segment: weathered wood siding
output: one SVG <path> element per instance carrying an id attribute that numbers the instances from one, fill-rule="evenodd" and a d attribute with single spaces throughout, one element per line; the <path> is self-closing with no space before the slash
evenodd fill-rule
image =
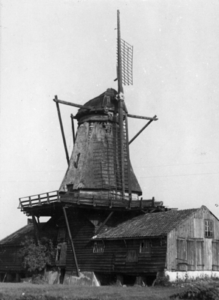
<path id="1" fill-rule="evenodd" d="M 81 272 L 86 271 L 92 271 L 102 273 L 120 273 L 134 275 L 145 273 L 146 274 L 161 271 L 165 268 L 166 260 L 166 239 L 154 239 L 152 238 L 147 240 L 148 247 L 140 254 L 140 247 L 141 239 L 129 240 L 119 240 L 97 241 L 91 239 L 95 234 L 94 225 L 82 214 L 73 213 L 73 211 L 68 209 L 69 223 L 73 239 L 79 268 Z M 67 249 L 66 273 L 76 275 L 76 271 L 75 264 L 70 242 L 68 240 Z M 94 250 L 94 243 L 98 246 Z"/>
<path id="2" fill-rule="evenodd" d="M 9 246 L 5 245 L 7 246 L 1 246 L 0 249 L 0 272 L 19 272 L 24 270 L 23 266 L 22 265 L 21 257 L 19 255 L 20 246 Z"/>
<path id="3" fill-rule="evenodd" d="M 192 270 L 219 270 L 219 226 L 219 222 L 217 218 L 206 208 L 202 207 L 179 226 L 171 231 L 168 235 L 167 240 L 167 270 L 179 270 L 183 271 Z M 205 238 L 205 220 L 209 220 L 213 221 L 213 237 L 209 238 Z"/>

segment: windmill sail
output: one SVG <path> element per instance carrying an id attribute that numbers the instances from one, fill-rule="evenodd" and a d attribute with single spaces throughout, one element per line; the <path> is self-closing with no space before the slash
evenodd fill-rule
<path id="1" fill-rule="evenodd" d="M 130 158 L 129 157 L 128 133 L 127 116 L 127 111 L 122 110 L 125 106 L 124 102 L 123 85 L 128 85 L 133 83 L 132 68 L 133 47 L 121 39 L 120 28 L 120 13 L 118 9 L 117 14 L 117 67 L 118 89 L 118 112 L 120 132 L 120 162 L 121 170 L 122 192 L 122 197 L 124 197 L 125 191 L 125 181 L 128 181 L 129 202 L 131 203 L 132 198 L 132 194 L 130 178 L 129 173 Z M 127 153 L 127 162 L 128 168 L 125 168 L 125 159 L 124 154 L 125 150 Z"/>
<path id="2" fill-rule="evenodd" d="M 133 85 L 133 46 L 132 46 L 122 39 L 120 39 L 121 58 L 121 74 L 122 84 L 125 85 Z M 118 50 L 117 52 L 117 65 L 118 63 Z"/>

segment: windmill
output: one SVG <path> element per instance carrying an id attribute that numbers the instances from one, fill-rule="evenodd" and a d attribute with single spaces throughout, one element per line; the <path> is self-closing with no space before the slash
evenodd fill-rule
<path id="1" fill-rule="evenodd" d="M 148 200 L 142 199 L 142 192 L 131 165 L 129 150 L 129 146 L 140 134 L 150 124 L 157 119 L 156 115 L 152 117 L 138 116 L 128 113 L 124 99 L 123 85 L 129 85 L 133 84 L 132 67 L 133 69 L 133 47 L 121 38 L 120 27 L 120 14 L 117 10 L 117 71 L 118 91 L 110 88 L 100 95 L 90 100 L 83 105 L 78 104 L 62 100 L 55 96 L 54 101 L 56 104 L 62 137 L 68 168 L 58 191 L 25 197 L 19 199 L 21 210 L 28 215 L 32 215 L 33 220 L 36 227 L 36 232 L 40 216 L 53 216 L 60 215 L 63 211 L 76 269 L 76 273 L 79 277 L 79 271 L 73 238 L 70 227 L 71 217 L 66 210 L 68 208 L 75 210 L 79 210 L 83 214 L 85 210 L 91 216 L 95 210 L 100 212 L 99 217 L 93 218 L 92 222 L 100 224 L 95 233 L 99 232 L 112 216 L 115 211 L 121 214 L 133 212 L 138 214 L 144 212 L 155 212 L 165 209 L 162 202 L 155 202 L 153 198 Z M 76 115 L 70 114 L 73 140 L 74 145 L 71 156 L 69 156 L 61 114 L 60 104 L 78 108 Z M 130 141 L 128 131 L 128 118 L 134 118 L 148 120 L 145 125 Z M 78 120 L 78 127 L 76 134 L 74 120 Z"/>
<path id="2" fill-rule="evenodd" d="M 129 144 L 153 121 L 157 120 L 156 115 L 152 118 L 137 116 L 128 114 L 124 99 L 123 85 L 129 85 L 133 83 L 132 72 L 133 47 L 120 38 L 120 20 L 119 11 L 117 11 L 117 71 L 118 91 L 109 88 L 106 92 L 82 105 L 67 102 L 60 100 L 56 95 L 54 100 L 56 103 L 60 125 L 68 167 L 67 171 L 60 188 L 61 197 L 63 201 L 77 202 L 81 204 L 90 202 L 90 204 L 114 207 L 112 206 L 129 208 L 136 206 L 136 202 L 142 194 L 142 192 L 132 168 L 130 160 L 129 149 Z M 73 132 L 74 148 L 70 159 L 68 154 L 59 105 L 60 103 L 81 108 L 74 118 L 71 114 Z M 136 136 L 129 142 L 128 129 L 128 117 L 144 119 L 149 121 Z M 78 119 L 78 125 L 77 138 L 75 138 L 74 125 L 74 119 Z"/>

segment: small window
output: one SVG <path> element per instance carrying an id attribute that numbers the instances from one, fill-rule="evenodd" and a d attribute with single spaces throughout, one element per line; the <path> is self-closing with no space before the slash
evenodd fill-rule
<path id="1" fill-rule="evenodd" d="M 95 242 L 93 246 L 93 253 L 100 253 L 98 254 L 104 253 L 104 244 L 103 243 L 99 243 Z"/>
<path id="2" fill-rule="evenodd" d="M 205 238 L 213 238 L 213 221 L 211 220 L 205 220 Z"/>
<path id="3" fill-rule="evenodd" d="M 148 240 L 143 240 L 145 241 L 140 241 L 139 253 L 141 253 L 150 252 L 151 244 L 150 246 L 150 241 Z"/>

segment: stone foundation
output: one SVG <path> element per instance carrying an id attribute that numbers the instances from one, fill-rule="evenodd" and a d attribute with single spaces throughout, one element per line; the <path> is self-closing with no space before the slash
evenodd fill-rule
<path id="1" fill-rule="evenodd" d="M 79 277 L 70 275 L 66 273 L 64 279 L 63 284 L 69 285 L 80 286 L 100 286 L 100 284 L 95 275 L 93 272 L 83 272 L 82 274 L 81 272 Z"/>

